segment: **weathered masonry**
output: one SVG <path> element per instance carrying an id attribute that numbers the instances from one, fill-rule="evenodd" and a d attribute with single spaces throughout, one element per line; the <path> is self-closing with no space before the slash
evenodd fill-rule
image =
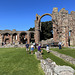
<path id="1" fill-rule="evenodd" d="M 32 31 L 20 31 L 12 30 L 14 31 L 6 30 L 0 30 L 0 45 L 2 45 L 2 43 L 7 44 L 25 44 L 26 42 L 30 43 L 31 41 L 35 41 L 34 38 L 34 33 L 36 32 Z M 32 35 L 33 35 L 33 36 L 32 37 Z"/>
<path id="2" fill-rule="evenodd" d="M 35 27 L 35 34 L 36 32 L 35 37 L 35 42 L 38 43 L 40 42 L 40 36 L 41 26 L 41 22 L 40 21 L 43 16 L 47 15 L 51 16 L 52 17 L 53 27 L 53 38 L 54 42 L 58 42 L 61 41 L 64 45 L 65 46 L 67 47 L 70 43 L 70 45 L 75 45 L 75 13 L 73 10 L 70 15 L 69 13 L 68 15 L 68 11 L 63 8 L 58 12 L 58 8 L 53 8 L 52 14 L 47 13 L 42 15 L 42 16 L 41 16 L 37 14 L 36 13 Z"/>
<path id="3" fill-rule="evenodd" d="M 12 30 L 14 31 L 6 30 L 0 30 L 0 45 L 2 45 L 2 43 L 9 44 L 15 44 L 13 43 L 19 44 L 17 43 L 21 44 L 25 44 L 27 41 L 28 43 L 33 42 L 40 43 L 40 38 L 41 24 L 41 18 L 45 16 L 46 15 L 48 15 L 52 17 L 53 27 L 53 40 L 54 42 L 58 42 L 61 41 L 64 45 L 66 47 L 70 44 L 71 45 L 75 45 L 75 13 L 73 10 L 70 15 L 69 13 L 68 15 L 68 11 L 63 8 L 58 12 L 58 8 L 53 8 L 52 14 L 48 13 L 44 14 L 41 16 L 37 14 L 36 13 L 35 27 L 35 31 L 20 31 Z"/>

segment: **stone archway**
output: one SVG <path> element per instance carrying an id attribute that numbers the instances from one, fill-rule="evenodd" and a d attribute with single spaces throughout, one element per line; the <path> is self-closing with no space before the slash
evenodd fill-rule
<path id="1" fill-rule="evenodd" d="M 55 42 L 59 42 L 60 40 L 63 44 L 63 45 L 67 47 L 69 44 L 68 45 L 69 41 L 68 42 L 69 39 L 69 29 L 71 28 L 72 32 L 71 36 L 72 34 L 73 38 L 71 38 L 71 43 L 74 44 L 75 44 L 74 41 L 75 41 L 74 37 L 75 39 L 75 33 L 74 28 L 75 30 L 74 23 L 75 25 L 75 20 L 73 19 L 74 17 L 75 12 L 71 12 L 71 14 L 68 14 L 68 11 L 63 8 L 58 12 L 58 8 L 53 8 L 52 14 L 47 13 L 42 15 L 42 16 L 41 16 L 37 14 L 36 13 L 35 27 L 35 34 L 36 32 L 35 37 L 35 42 L 38 43 L 40 42 L 40 31 L 41 29 L 40 20 L 43 16 L 47 15 L 51 16 L 52 17 L 53 27 L 53 41 Z M 74 35 L 73 36 L 73 34 L 74 34 Z"/>
<path id="2" fill-rule="evenodd" d="M 9 44 L 10 42 L 10 34 L 8 33 L 4 33 L 4 35 L 3 39 L 5 44 Z"/>
<path id="3" fill-rule="evenodd" d="M 30 32 L 30 42 L 33 43 L 35 42 L 34 36 L 34 32 Z"/>
<path id="4" fill-rule="evenodd" d="M 25 44 L 27 41 L 27 33 L 25 32 L 21 32 L 20 35 L 20 42 L 21 44 Z"/>
<path id="5" fill-rule="evenodd" d="M 13 44 L 17 43 L 17 33 L 13 33 L 12 38 L 12 40 Z"/>
<path id="6" fill-rule="evenodd" d="M 41 21 L 40 21 L 42 17 L 47 16 L 45 15 L 50 15 L 48 16 L 52 17 L 53 27 L 53 33 L 54 31 L 53 37 L 55 42 L 59 41 L 55 39 L 59 38 L 57 37 L 57 33 L 56 30 L 55 30 L 57 27 L 57 25 L 55 25 L 55 20 L 53 20 L 53 15 L 48 13 L 45 13 L 47 14 L 42 14 L 44 15 L 40 16 L 37 14 L 36 14 L 35 27 L 35 34 L 36 32 L 35 37 L 36 37 L 35 42 L 38 43 L 40 42 L 40 37 L 41 25 Z M 55 28 L 55 29 L 54 29 L 54 28 Z"/>
<path id="7" fill-rule="evenodd" d="M 39 29 L 40 29 L 40 41 L 42 41 L 42 40 L 47 40 L 47 39 L 50 39 L 51 37 L 50 36 L 48 37 L 46 35 L 48 35 L 48 34 L 52 34 L 52 33 L 50 33 L 50 30 L 47 30 L 47 25 L 50 29 L 51 27 L 48 24 L 51 24 L 52 25 L 52 32 L 53 32 L 53 23 L 52 23 L 52 15 L 48 13 L 44 14 L 42 16 L 41 15 L 39 20 L 39 26 L 40 28 Z M 42 23 L 45 23 L 42 20 L 42 18 L 47 16 L 49 17 L 49 21 L 46 20 L 45 22 L 46 25 L 45 25 L 46 27 L 43 29 L 43 26 Z M 46 32 L 45 36 L 44 35 L 43 33 Z M 53 38 L 53 35 L 52 35 L 52 38 Z M 42 22 L 41 21 L 42 21 Z M 45 36 L 46 36 L 46 37 Z"/>
<path id="8" fill-rule="evenodd" d="M 10 43 L 9 38 L 6 38 L 5 40 L 5 44 L 9 44 Z"/>
<path id="9" fill-rule="evenodd" d="M 52 17 L 52 15 L 48 13 L 45 14 L 42 15 L 42 17 L 41 15 L 38 21 L 40 29 L 41 31 L 41 18 L 47 15 L 50 15 L 48 16 Z"/>

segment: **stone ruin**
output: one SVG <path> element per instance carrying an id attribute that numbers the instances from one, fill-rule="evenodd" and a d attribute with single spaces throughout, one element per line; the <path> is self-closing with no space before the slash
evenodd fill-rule
<path id="1" fill-rule="evenodd" d="M 45 73 L 45 75 L 74 75 L 75 71 L 74 69 L 68 66 L 63 65 L 63 66 L 58 65 L 49 58 L 48 58 L 45 60 L 41 59 L 41 66 Z"/>
<path id="2" fill-rule="evenodd" d="M 46 15 L 48 15 L 52 17 L 53 29 L 53 40 L 54 42 L 58 42 L 61 41 L 65 47 L 69 46 L 70 45 L 75 45 L 75 12 L 73 11 L 69 14 L 68 15 L 68 11 L 63 8 L 58 12 L 58 8 L 53 8 L 52 14 L 48 13 L 44 14 L 41 16 L 37 14 L 36 13 L 35 27 L 35 31 L 20 31 L 12 30 L 14 31 L 8 30 L 0 30 L 0 46 L 2 43 L 13 44 L 15 41 L 16 44 L 21 43 L 19 44 L 24 44 L 26 42 L 31 43 L 29 42 L 33 41 L 37 43 L 40 43 L 40 38 L 41 24 L 41 18 Z M 33 33 L 34 37 L 31 38 L 31 34 Z M 69 36 L 69 32 L 71 35 L 72 36 Z"/>
<path id="3" fill-rule="evenodd" d="M 31 41 L 35 41 L 34 36 L 35 32 L 33 31 L 17 31 L 14 29 L 15 30 L 10 31 L 12 30 L 0 30 L 0 45 L 1 47 L 2 43 L 5 45 L 15 45 L 13 44 L 17 45 L 21 44 L 19 45 L 23 44 L 26 44 L 26 42 L 30 43 Z M 33 36 L 32 37 L 32 35 L 33 35 Z"/>
<path id="4" fill-rule="evenodd" d="M 41 52 L 35 52 L 35 56 L 36 54 L 37 59 L 41 61 L 41 66 L 45 74 L 46 75 L 75 75 L 75 70 L 69 66 L 65 66 L 65 65 L 62 66 L 58 65 L 49 58 L 45 59 L 43 59 L 41 54 L 39 53 Z"/>
<path id="5" fill-rule="evenodd" d="M 41 16 L 37 14 L 36 13 L 35 27 L 35 34 L 36 32 L 35 37 L 35 42 L 38 43 L 39 43 L 40 39 L 41 24 L 41 21 L 40 21 L 43 16 L 48 15 L 52 17 L 53 27 L 53 40 L 54 42 L 58 42 L 61 41 L 64 45 L 65 46 L 67 47 L 70 43 L 70 45 L 75 45 L 75 12 L 73 11 L 72 10 L 70 14 L 68 14 L 68 11 L 64 9 L 66 8 L 62 8 L 58 13 L 58 8 L 53 8 L 52 14 L 48 13 L 44 14 Z M 71 36 L 69 36 L 69 34 L 70 32 Z"/>

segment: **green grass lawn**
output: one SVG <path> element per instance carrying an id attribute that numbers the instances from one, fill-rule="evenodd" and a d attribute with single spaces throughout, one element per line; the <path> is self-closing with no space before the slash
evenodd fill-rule
<path id="1" fill-rule="evenodd" d="M 74 69 L 75 69 L 75 65 L 70 64 L 70 63 L 65 61 L 62 59 L 58 57 L 57 57 L 51 53 L 47 53 L 44 49 L 43 52 L 44 53 L 43 56 L 44 59 L 49 58 L 55 62 L 56 62 L 57 65 L 59 65 L 63 66 L 64 65 L 72 67 Z"/>
<path id="2" fill-rule="evenodd" d="M 25 48 L 0 48 L 0 75 L 44 75 L 43 69 L 42 71 L 40 64 L 40 61 L 37 60 L 35 55 L 33 54 L 34 55 L 28 54 L 26 53 Z M 44 49 L 43 54 L 44 52 L 43 57 L 44 59 L 49 58 L 56 62 L 56 64 L 61 65 L 71 66 L 71 67 L 75 69 L 75 65 L 69 64 L 71 63 L 66 62 L 63 60 L 57 57 L 51 53 L 48 54 Z M 54 50 L 66 53 L 69 52 L 69 53 L 73 52 L 74 54 L 75 50 L 73 49 L 72 51 L 70 48 L 70 50 L 67 48 L 63 48 L 62 50 L 56 49 L 54 49 Z M 34 50 L 37 51 L 37 50 L 38 49 Z"/>
<path id="3" fill-rule="evenodd" d="M 75 47 L 75 46 L 71 45 L 70 47 Z"/>
<path id="4" fill-rule="evenodd" d="M 44 73 L 41 68 L 40 65 L 40 61 L 37 60 L 35 56 L 36 55 L 27 54 L 25 50 L 25 48 L 0 48 L 0 75 L 44 75 Z"/>
<path id="5" fill-rule="evenodd" d="M 51 50 L 53 50 L 63 54 L 68 55 L 74 58 L 75 58 L 75 49 L 67 48 L 63 47 L 60 51 L 58 48 L 51 48 Z"/>

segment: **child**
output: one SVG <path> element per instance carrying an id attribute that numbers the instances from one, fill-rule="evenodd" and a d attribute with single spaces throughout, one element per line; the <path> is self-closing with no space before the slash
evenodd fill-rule
<path id="1" fill-rule="evenodd" d="M 50 52 L 49 49 L 49 45 L 48 46 L 47 44 L 46 49 L 48 53 Z"/>
<path id="2" fill-rule="evenodd" d="M 33 54 L 34 49 L 34 45 L 31 45 L 31 49 L 29 50 L 31 50 L 31 54 Z"/>

